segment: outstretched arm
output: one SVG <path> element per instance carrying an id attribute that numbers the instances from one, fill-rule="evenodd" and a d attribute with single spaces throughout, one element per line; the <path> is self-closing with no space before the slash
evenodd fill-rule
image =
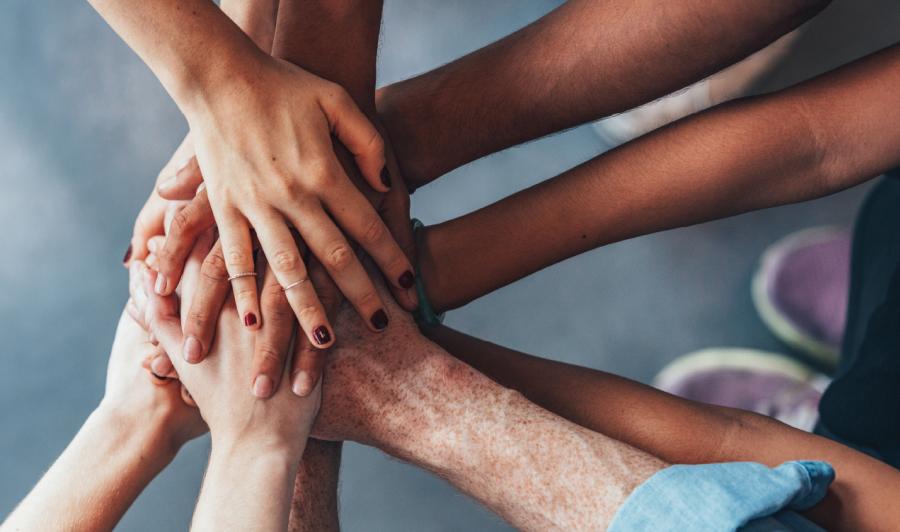
<path id="1" fill-rule="evenodd" d="M 109 365 L 106 393 L 102 402 L 89 417 L 67 448 L 29 494 L 0 527 L 2 531 L 37 530 L 66 530 L 95 531 L 112 530 L 146 485 L 171 462 L 181 445 L 205 430 L 198 413 L 183 403 L 178 382 L 158 380 L 148 374 L 141 365 L 158 351 L 147 339 L 147 334 L 128 316 L 123 314 L 119 323 Z"/>
<path id="2" fill-rule="evenodd" d="M 900 518 L 891 503 L 900 493 L 900 473 L 883 463 L 833 441 L 792 428 L 773 419 L 750 412 L 698 403 L 677 397 L 630 380 L 599 371 L 531 356 L 474 338 L 445 327 L 426 329 L 430 338 L 454 355 L 504 386 L 517 390 L 539 405 L 580 425 L 627 443 L 670 462 L 691 464 L 739 461 L 751 461 L 773 466 L 792 460 L 821 460 L 832 464 L 838 475 L 825 499 L 808 514 L 821 525 L 840 530 L 881 529 Z"/>
<path id="3" fill-rule="evenodd" d="M 442 310 L 454 308 L 549 265 L 604 244 L 665 229 L 687 225 L 772 206 L 815 198 L 850 187 L 900 164 L 900 45 L 896 45 L 784 91 L 722 105 L 682 120 L 604 154 L 565 173 L 470 214 L 427 229 L 419 254 L 422 271 L 433 305 Z"/>
<path id="4" fill-rule="evenodd" d="M 753 2 L 686 0 L 662 3 L 651 0 L 572 0 L 530 25 L 490 45 L 435 70 L 380 90 L 378 107 L 393 140 L 410 188 L 421 186 L 459 166 L 493 152 L 643 104 L 707 76 L 743 58 L 800 25 L 827 5 L 829 0 L 770 0 Z"/>

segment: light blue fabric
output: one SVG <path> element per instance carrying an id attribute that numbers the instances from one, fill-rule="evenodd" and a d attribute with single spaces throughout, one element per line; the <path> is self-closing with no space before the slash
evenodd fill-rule
<path id="1" fill-rule="evenodd" d="M 772 468 L 754 462 L 740 462 L 694 465 L 675 465 L 659 471 L 635 490 L 618 511 L 610 526 L 609 531 L 730 531 L 737 530 L 757 532 L 786 531 L 817 531 L 821 529 L 795 512 L 809 508 L 821 500 L 834 478 L 834 470 L 828 463 L 813 461 L 794 461 Z"/>

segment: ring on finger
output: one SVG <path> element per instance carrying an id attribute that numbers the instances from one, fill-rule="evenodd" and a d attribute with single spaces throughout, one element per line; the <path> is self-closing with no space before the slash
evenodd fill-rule
<path id="1" fill-rule="evenodd" d="M 299 280 L 282 287 L 282 291 L 286 292 L 287 291 L 308 281 L 308 277 L 303 279 Z"/>
<path id="2" fill-rule="evenodd" d="M 259 274 L 258 273 L 254 271 L 251 271 L 247 272 L 242 272 L 232 275 L 228 277 L 228 281 L 232 281 L 239 278 L 248 277 L 255 277 Z"/>

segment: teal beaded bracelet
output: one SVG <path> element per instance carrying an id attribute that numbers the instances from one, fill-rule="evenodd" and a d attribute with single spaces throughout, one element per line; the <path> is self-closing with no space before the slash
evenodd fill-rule
<path id="1" fill-rule="evenodd" d="M 421 326 L 435 326 L 441 324 L 443 321 L 445 313 L 436 314 L 428 298 L 418 265 L 417 263 L 415 266 L 415 283 L 419 304 L 414 313 L 415 320 Z M 419 242 L 421 231 L 425 226 L 420 220 L 413 218 L 411 221 L 414 238 L 416 242 L 416 247 L 420 249 Z"/>

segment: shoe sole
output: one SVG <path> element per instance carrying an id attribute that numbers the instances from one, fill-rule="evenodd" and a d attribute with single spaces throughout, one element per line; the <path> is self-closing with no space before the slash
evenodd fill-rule
<path id="1" fill-rule="evenodd" d="M 653 386 L 664 390 L 671 389 L 677 383 L 683 381 L 689 374 L 722 369 L 763 371 L 778 374 L 799 382 L 816 383 L 821 374 L 813 369 L 784 355 L 755 349 L 722 347 L 723 348 L 708 348 L 681 356 L 664 367 L 653 380 Z"/>
<path id="2" fill-rule="evenodd" d="M 832 369 L 836 366 L 840 355 L 838 348 L 817 339 L 793 324 L 791 320 L 774 306 L 769 297 L 767 282 L 767 273 L 778 264 L 785 253 L 802 245 L 808 245 L 834 237 L 836 233 L 846 233 L 842 228 L 827 226 L 804 230 L 788 235 L 767 248 L 753 277 L 751 284 L 751 295 L 754 306 L 760 318 L 770 331 L 782 342 Z"/>

